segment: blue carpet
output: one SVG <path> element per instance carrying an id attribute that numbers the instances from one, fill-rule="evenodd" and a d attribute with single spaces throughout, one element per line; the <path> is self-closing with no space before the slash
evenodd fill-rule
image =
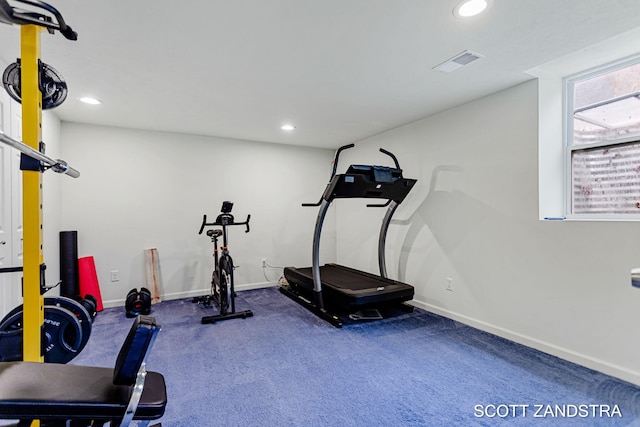
<path id="1" fill-rule="evenodd" d="M 169 402 L 162 427 L 217 426 L 367 426 L 479 426 L 494 425 L 539 426 L 640 426 L 640 388 L 442 317 L 420 310 L 391 319 L 351 325 L 336 330 L 272 288 L 239 292 L 236 302 L 239 310 L 252 309 L 255 317 L 205 325 L 200 324 L 200 316 L 215 314 L 214 309 L 192 304 L 190 299 L 163 302 L 154 306 L 152 312 L 163 327 L 148 362 L 148 369 L 164 373 L 167 384 Z M 132 320 L 125 317 L 123 308 L 111 308 L 100 313 L 95 320 L 90 341 L 84 351 L 71 363 L 98 366 L 112 366 Z"/>

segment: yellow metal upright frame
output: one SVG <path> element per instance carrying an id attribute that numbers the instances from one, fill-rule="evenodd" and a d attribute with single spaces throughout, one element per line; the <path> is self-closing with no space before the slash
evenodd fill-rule
<path id="1" fill-rule="evenodd" d="M 23 270 L 23 295 L 24 299 L 23 326 L 23 352 L 25 361 L 44 362 L 42 343 L 44 317 L 43 298 L 41 288 L 41 266 L 43 262 L 42 207 L 42 173 L 38 171 L 23 170 L 23 255 L 24 259 Z M 21 25 L 21 83 L 22 105 L 22 139 L 25 144 L 38 151 L 42 136 L 42 96 L 39 86 L 40 34 L 44 27 L 34 25 Z"/>

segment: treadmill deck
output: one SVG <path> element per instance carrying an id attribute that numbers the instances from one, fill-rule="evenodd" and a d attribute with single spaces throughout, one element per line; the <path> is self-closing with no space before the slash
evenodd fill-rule
<path id="1" fill-rule="evenodd" d="M 320 273 L 325 301 L 335 306 L 350 309 L 366 306 L 372 306 L 389 303 L 396 303 L 411 300 L 415 294 L 413 286 L 400 282 L 347 267 L 335 264 L 327 264 L 320 267 Z M 313 276 L 311 267 L 304 268 L 286 267 L 284 273 L 288 283 L 313 293 Z"/>

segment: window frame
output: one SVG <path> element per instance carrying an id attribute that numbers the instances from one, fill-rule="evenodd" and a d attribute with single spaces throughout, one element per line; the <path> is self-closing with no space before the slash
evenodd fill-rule
<path id="1" fill-rule="evenodd" d="M 584 144 L 573 144 L 574 109 L 573 105 L 575 84 L 588 79 L 604 75 L 634 65 L 640 64 L 640 53 L 601 65 L 596 66 L 562 78 L 563 92 L 563 130 L 564 184 L 564 218 L 572 220 L 601 220 L 640 221 L 640 212 L 636 214 L 604 214 L 572 213 L 573 190 L 572 152 L 588 149 L 617 146 L 636 141 L 640 146 L 640 135 L 630 136 Z"/>

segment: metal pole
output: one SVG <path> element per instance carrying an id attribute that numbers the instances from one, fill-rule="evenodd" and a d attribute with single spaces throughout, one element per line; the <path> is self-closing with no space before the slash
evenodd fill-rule
<path id="1" fill-rule="evenodd" d="M 78 178 L 80 176 L 80 172 L 70 166 L 63 160 L 50 158 L 32 147 L 21 142 L 15 140 L 0 132 L 0 142 L 4 143 L 14 148 L 30 157 L 43 163 L 48 166 L 54 171 L 58 173 L 62 173 L 74 178 Z"/>
<path id="2" fill-rule="evenodd" d="M 386 237 L 392 216 L 399 205 L 396 201 L 391 201 L 384 218 L 382 222 L 379 238 L 378 249 L 378 253 L 380 274 L 383 278 L 387 278 L 386 264 L 385 259 L 385 253 Z"/>
<path id="3" fill-rule="evenodd" d="M 323 308 L 322 295 L 322 284 L 320 276 L 320 267 L 319 263 L 320 251 L 320 240 L 323 222 L 330 203 L 329 201 L 323 199 L 318 214 L 314 232 L 312 256 L 312 271 L 316 301 L 315 301 L 319 308 Z"/>

